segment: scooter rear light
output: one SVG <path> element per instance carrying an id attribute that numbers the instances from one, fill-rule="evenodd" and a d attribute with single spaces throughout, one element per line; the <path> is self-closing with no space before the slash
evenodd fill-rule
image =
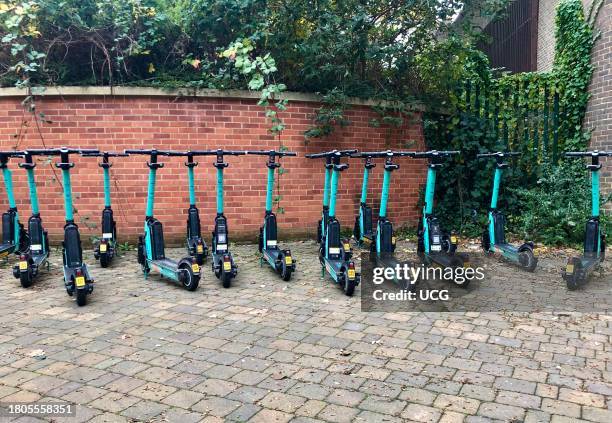
<path id="1" fill-rule="evenodd" d="M 75 272 L 76 276 L 79 277 L 79 276 L 83 276 L 82 271 L 81 269 L 77 269 Z"/>
<path id="2" fill-rule="evenodd" d="M 27 258 L 27 256 L 23 254 L 21 255 L 20 256 L 20 260 L 26 260 Z"/>
<path id="3" fill-rule="evenodd" d="M 355 269 L 355 265 L 354 262 L 349 262 L 348 268 L 351 269 Z"/>

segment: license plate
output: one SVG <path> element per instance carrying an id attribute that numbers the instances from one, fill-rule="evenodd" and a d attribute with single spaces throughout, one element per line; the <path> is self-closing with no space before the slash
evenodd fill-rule
<path id="1" fill-rule="evenodd" d="M 31 250 L 34 251 L 38 251 L 42 250 L 42 245 L 40 244 L 32 244 L 30 247 Z"/>
<path id="2" fill-rule="evenodd" d="M 112 239 L 113 235 L 112 233 L 103 233 L 103 234 L 102 238 L 105 239 Z"/>
<path id="3" fill-rule="evenodd" d="M 228 262 L 224 262 L 223 267 L 225 271 L 230 271 L 231 269 L 231 262 L 227 261 Z"/>
<path id="4" fill-rule="evenodd" d="M 571 274 L 573 274 L 574 270 L 574 265 L 572 264 L 568 264 L 566 267 L 566 273 Z"/>
<path id="5" fill-rule="evenodd" d="M 28 268 L 28 262 L 24 261 L 20 261 L 19 264 L 19 269 L 22 270 L 27 270 Z"/>
<path id="6" fill-rule="evenodd" d="M 277 246 L 277 240 L 270 240 L 268 241 L 267 242 L 267 246 L 271 247 L 276 246 Z"/>
<path id="7" fill-rule="evenodd" d="M 201 245 L 197 245 L 196 249 L 197 251 L 197 253 L 203 253 L 203 246 Z"/>
<path id="8" fill-rule="evenodd" d="M 291 256 L 287 256 L 286 255 L 285 260 L 286 265 L 292 265 L 292 258 Z"/>
<path id="9" fill-rule="evenodd" d="M 226 251 L 227 249 L 227 244 L 218 244 L 217 247 L 217 251 Z"/>
<path id="10" fill-rule="evenodd" d="M 441 246 L 439 245 L 432 245 L 431 248 L 432 251 L 441 251 Z"/>
<path id="11" fill-rule="evenodd" d="M 340 248 L 334 247 L 330 247 L 329 250 L 329 254 L 340 254 Z"/>
<path id="12" fill-rule="evenodd" d="M 346 243 L 344 244 L 343 245 L 344 251 L 346 252 L 350 252 L 350 244 Z"/>
<path id="13" fill-rule="evenodd" d="M 85 282 L 85 278 L 82 276 L 77 276 L 75 281 L 76 287 L 81 288 L 79 287 L 84 287 L 86 283 Z"/>
<path id="14" fill-rule="evenodd" d="M 356 275 L 356 273 L 354 269 L 349 269 L 348 272 L 348 278 L 350 279 L 354 279 Z"/>
<path id="15" fill-rule="evenodd" d="M 193 263 L 195 264 L 192 264 L 192 270 L 195 274 L 196 273 L 200 272 L 200 268 L 198 264 L 197 263 Z"/>
<path id="16" fill-rule="evenodd" d="M 457 242 L 457 237 L 455 236 L 451 236 L 451 243 L 456 244 Z"/>
<path id="17" fill-rule="evenodd" d="M 396 244 L 396 237 L 392 237 L 392 244 Z"/>
<path id="18" fill-rule="evenodd" d="M 107 245 L 105 244 L 100 244 L 100 245 L 99 249 L 101 253 L 107 252 Z"/>

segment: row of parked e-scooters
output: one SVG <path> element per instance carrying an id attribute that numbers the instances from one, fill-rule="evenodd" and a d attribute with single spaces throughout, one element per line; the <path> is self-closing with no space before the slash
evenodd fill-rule
<path id="1" fill-rule="evenodd" d="M 210 150 L 175 151 L 163 150 L 127 150 L 123 153 L 101 152 L 97 149 L 57 148 L 0 152 L 0 162 L 10 209 L 1 216 L 3 233 L 0 258 L 15 252 L 19 257 L 18 264 L 13 267 L 13 275 L 20 280 L 23 287 L 29 287 L 42 269 L 49 266 L 48 261 L 50 251 L 47 232 L 42 225 L 34 171 L 34 156 L 59 156 L 56 167 L 61 169 L 65 214 L 64 237 L 62 248 L 64 282 L 68 295 L 75 296 L 78 306 L 86 305 L 88 295 L 93 291 L 94 282 L 84 262 L 79 230 L 74 220 L 70 171 L 74 166 L 69 155 L 101 158 L 99 165 L 103 169 L 104 207 L 102 214 L 102 234 L 94 248 L 94 255 L 102 267 L 108 267 L 117 251 L 117 231 L 111 204 L 110 159 L 132 155 L 146 155 L 149 170 L 144 232 L 138 239 L 138 261 L 146 278 L 153 271 L 193 292 L 199 286 L 201 268 L 210 252 L 203 238 L 195 193 L 195 158 L 199 156 L 214 156 L 216 172 L 216 213 L 210 251 L 212 271 L 227 289 L 239 270 L 230 251 L 228 223 L 224 213 L 223 170 L 229 166 L 224 157 L 247 154 L 267 156 L 267 178 L 264 223 L 260 229 L 258 247 L 261 254 L 261 264 L 267 263 L 287 282 L 297 266 L 290 250 L 279 248 L 277 221 L 272 209 L 275 172 L 280 165 L 277 159 L 298 154 L 287 151 L 264 150 L 250 151 Z M 400 262 L 394 255 L 396 239 L 387 211 L 392 172 L 400 167 L 393 159 L 404 157 L 428 159 L 428 167 L 424 204 L 418 228 L 417 253 L 425 264 L 443 267 L 469 267 L 469 254 L 457 252 L 458 240 L 456 235 L 443 229 L 433 211 L 436 176 L 446 159 L 461 153 L 457 151 L 399 151 L 359 152 L 355 150 L 334 150 L 305 156 L 310 159 L 323 159 L 325 171 L 322 216 L 316 227 L 322 273 L 327 273 L 350 297 L 361 280 L 356 268 L 350 241 L 342 238 L 340 223 L 335 215 L 340 174 L 349 167 L 341 158 L 360 158 L 365 163 L 359 211 L 352 231 L 357 244 L 367 249 L 379 266 L 394 267 Z M 177 261 L 166 257 L 162 223 L 154 217 L 154 202 L 157 171 L 165 165 L 159 161 L 160 156 L 184 157 L 188 174 L 189 198 L 186 238 L 188 255 Z M 571 258 L 562 273 L 568 287 L 573 290 L 586 281 L 605 256 L 605 235 L 599 223 L 599 159 L 612 153 L 594 150 L 586 152 L 568 152 L 566 157 L 591 157 L 591 163 L 586 168 L 591 172 L 592 190 L 592 215 L 586 225 L 583 256 Z M 497 252 L 531 273 L 538 264 L 532 241 L 518 246 L 510 245 L 505 238 L 505 216 L 497 207 L 503 170 L 509 166 L 505 159 L 519 154 L 514 152 L 479 153 L 478 159 L 495 159 L 493 191 L 487 224 L 482 237 L 482 246 L 486 253 Z M 19 220 L 13 189 L 12 176 L 8 163 L 10 158 L 21 158 L 19 166 L 27 172 L 32 213 L 26 228 Z M 378 220 L 374 223 L 372 208 L 367 204 L 368 182 L 377 157 L 385 160 Z M 468 280 L 462 280 L 461 286 L 467 286 Z"/>

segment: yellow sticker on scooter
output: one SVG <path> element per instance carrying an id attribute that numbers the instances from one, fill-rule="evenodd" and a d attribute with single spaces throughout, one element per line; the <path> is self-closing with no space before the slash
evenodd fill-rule
<path id="1" fill-rule="evenodd" d="M 572 264 L 567 264 L 566 269 L 566 273 L 571 274 L 573 274 L 574 270 L 574 265 Z"/>
<path id="2" fill-rule="evenodd" d="M 345 252 L 350 252 L 350 244 L 348 243 L 344 243 L 343 246 Z"/>
<path id="3" fill-rule="evenodd" d="M 196 249 L 197 251 L 197 253 L 203 253 L 203 246 L 201 245 L 197 245 Z"/>
<path id="4" fill-rule="evenodd" d="M 28 262 L 26 261 L 20 261 L 19 264 L 19 269 L 22 270 L 27 270 L 28 268 Z"/>
<path id="5" fill-rule="evenodd" d="M 285 264 L 288 265 L 292 265 L 292 257 L 290 256 L 286 256 L 285 259 Z"/>
<path id="6" fill-rule="evenodd" d="M 195 274 L 196 273 L 200 272 L 200 268 L 198 264 L 197 263 L 193 263 L 192 266 L 192 270 Z"/>
<path id="7" fill-rule="evenodd" d="M 224 262 L 223 267 L 224 270 L 226 271 L 230 271 L 231 269 L 231 262 L 227 261 L 228 262 Z"/>
<path id="8" fill-rule="evenodd" d="M 459 241 L 458 240 L 456 236 L 451 236 L 451 243 L 455 244 Z"/>
<path id="9" fill-rule="evenodd" d="M 396 237 L 392 237 L 392 244 L 395 245 L 396 243 Z"/>
<path id="10" fill-rule="evenodd" d="M 84 287 L 86 283 L 85 280 L 86 279 L 82 276 L 77 276 L 75 282 L 77 288 Z"/>
<path id="11" fill-rule="evenodd" d="M 107 252 L 107 245 L 105 244 L 100 244 L 99 249 L 100 252 L 103 253 Z"/>
<path id="12" fill-rule="evenodd" d="M 354 269 L 348 269 L 348 278 L 350 279 L 354 279 L 356 277 L 356 273 Z"/>

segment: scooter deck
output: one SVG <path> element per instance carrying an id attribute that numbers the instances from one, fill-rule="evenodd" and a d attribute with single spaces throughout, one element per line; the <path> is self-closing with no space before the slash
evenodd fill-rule
<path id="1" fill-rule="evenodd" d="M 469 257 L 467 254 L 463 253 L 448 254 L 444 253 L 431 253 L 425 256 L 428 258 L 434 263 L 440 266 L 445 267 L 457 268 L 458 267 L 464 267 L 469 264 Z"/>
<path id="2" fill-rule="evenodd" d="M 178 270 L 178 262 L 175 261 L 167 258 L 163 258 L 165 259 L 152 260 L 151 259 L 150 264 L 158 267 L 161 268 L 175 272 Z"/>
<path id="3" fill-rule="evenodd" d="M 44 264 L 47 260 L 48 258 L 48 254 L 33 254 L 31 257 L 32 260 L 34 264 L 35 265 L 39 267 Z"/>
<path id="4" fill-rule="evenodd" d="M 267 249 L 263 249 L 263 254 L 267 261 L 273 266 L 276 261 L 277 261 L 280 254 L 282 250 L 281 250 L 277 248 L 265 248 Z"/>
<path id="5" fill-rule="evenodd" d="M 15 248 L 15 245 L 12 243 L 4 243 L 0 244 L 0 254 L 7 253 L 5 252 L 10 252 L 10 250 Z"/>

